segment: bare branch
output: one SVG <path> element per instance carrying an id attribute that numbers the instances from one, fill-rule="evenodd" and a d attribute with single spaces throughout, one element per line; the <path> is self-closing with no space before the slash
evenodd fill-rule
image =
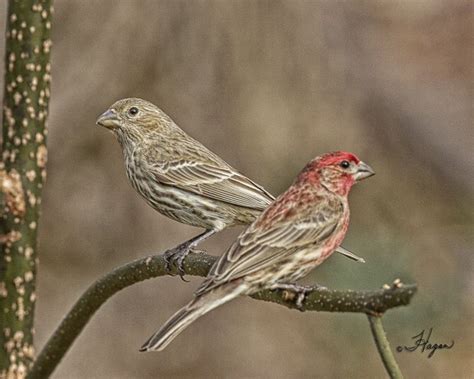
<path id="1" fill-rule="evenodd" d="M 156 255 L 140 259 L 124 265 L 107 274 L 92 284 L 80 298 L 62 321 L 42 350 L 27 378 L 46 378 L 52 373 L 74 341 L 96 311 L 114 294 L 124 288 L 147 279 L 168 275 L 162 255 Z M 416 290 L 416 285 L 398 285 L 374 291 L 338 291 L 316 288 L 308 293 L 302 310 L 315 311 L 377 313 L 382 313 L 391 308 L 403 305 L 408 305 Z M 185 272 L 189 275 L 200 276 L 206 276 L 217 257 L 206 254 L 202 252 L 188 255 L 184 263 Z M 293 299 L 297 296 L 289 291 L 270 291 L 266 290 L 253 295 L 255 299 L 274 302 L 292 308 L 296 307 Z"/>
<path id="2" fill-rule="evenodd" d="M 377 315 L 373 315 L 367 314 L 368 318 L 373 337 L 375 341 L 377 348 L 388 374 L 391 379 L 403 379 L 403 376 L 400 370 L 393 354 L 390 348 L 390 345 L 385 333 L 382 323 L 381 316 Z"/>

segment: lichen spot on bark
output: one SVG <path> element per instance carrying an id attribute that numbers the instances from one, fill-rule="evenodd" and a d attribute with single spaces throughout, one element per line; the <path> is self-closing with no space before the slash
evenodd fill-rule
<path id="1" fill-rule="evenodd" d="M 11 170 L 9 174 L 4 170 L 0 170 L 0 191 L 4 193 L 5 199 L 5 203 L 7 207 L 12 214 L 16 216 L 23 216 L 26 210 L 25 202 L 22 184 L 20 174 L 15 170 Z"/>

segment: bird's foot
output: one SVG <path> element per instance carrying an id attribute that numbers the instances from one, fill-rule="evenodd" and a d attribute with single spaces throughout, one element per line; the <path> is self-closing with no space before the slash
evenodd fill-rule
<path id="1" fill-rule="evenodd" d="M 184 277 L 185 273 L 184 268 L 184 260 L 191 251 L 192 245 L 186 242 L 174 248 L 168 250 L 163 254 L 166 265 L 166 269 L 168 273 L 172 274 L 172 266 L 176 267 L 178 271 L 178 274 L 183 281 L 188 282 Z"/>
<path id="2" fill-rule="evenodd" d="M 315 289 L 315 287 L 319 289 L 326 289 L 328 288 L 318 285 L 308 286 L 304 286 L 296 284 L 281 283 L 277 283 L 270 288 L 273 290 L 280 290 L 284 291 L 284 299 L 288 301 L 294 301 L 297 309 L 304 312 L 303 304 L 307 294 Z"/>

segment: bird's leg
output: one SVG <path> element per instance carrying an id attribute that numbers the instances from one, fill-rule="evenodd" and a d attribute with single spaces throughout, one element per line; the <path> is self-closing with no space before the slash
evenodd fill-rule
<path id="1" fill-rule="evenodd" d="M 327 289 L 326 287 L 318 285 L 308 286 L 304 286 L 296 284 L 284 283 L 275 283 L 269 288 L 272 290 L 280 290 L 287 291 L 288 295 L 285 300 L 293 300 L 296 293 L 296 299 L 295 304 L 298 310 L 304 311 L 303 307 L 303 303 L 308 293 L 314 290 L 315 287 L 319 289 Z"/>
<path id="2" fill-rule="evenodd" d="M 168 250 L 164 253 L 164 257 L 166 264 L 166 269 L 168 272 L 171 271 L 171 264 L 176 264 L 181 279 L 185 281 L 184 276 L 185 274 L 183 266 L 184 260 L 186 256 L 190 253 L 190 251 L 200 243 L 212 235 L 217 232 L 214 230 L 206 230 L 205 232 L 181 244 L 174 248 Z"/>

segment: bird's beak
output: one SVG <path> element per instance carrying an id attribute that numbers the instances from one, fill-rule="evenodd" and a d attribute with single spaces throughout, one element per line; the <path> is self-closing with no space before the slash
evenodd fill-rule
<path id="1" fill-rule="evenodd" d="M 112 130 L 118 127 L 119 125 L 119 120 L 116 113 L 113 109 L 109 109 L 97 118 L 96 124 Z"/>
<path id="2" fill-rule="evenodd" d="M 375 171 L 367 164 L 361 161 L 360 161 L 358 165 L 357 171 L 354 175 L 355 180 L 358 181 L 365 179 L 374 175 L 375 175 Z"/>

